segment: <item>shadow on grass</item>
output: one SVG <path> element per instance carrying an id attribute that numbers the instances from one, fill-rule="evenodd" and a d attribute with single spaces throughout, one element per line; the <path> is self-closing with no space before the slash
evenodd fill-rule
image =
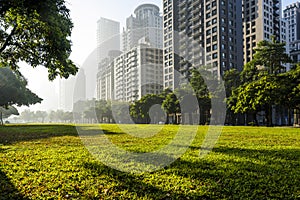
<path id="1" fill-rule="evenodd" d="M 78 137 L 78 130 L 81 135 L 90 136 L 101 134 L 124 134 L 120 132 L 113 132 L 108 129 L 100 129 L 99 127 L 87 126 L 64 125 L 60 125 L 54 124 L 56 125 L 18 125 L 0 126 L 0 144 L 11 144 L 24 141 L 29 141 L 54 137 L 71 136 Z"/>
<path id="2" fill-rule="evenodd" d="M 24 141 L 28 141 L 47 138 L 53 137 L 70 136 L 78 136 L 77 132 L 75 127 L 71 125 L 10 125 L 8 126 L 0 126 L 0 144 L 10 144 Z"/>
<path id="3" fill-rule="evenodd" d="M 171 164 L 166 170 L 169 174 L 175 174 L 187 178 L 199 180 L 210 183 L 210 189 L 209 193 L 215 197 L 229 199 L 300 199 L 300 149 L 289 149 L 271 150 L 236 148 L 220 147 L 213 149 L 213 153 L 219 154 L 219 158 L 207 159 L 196 159 L 195 161 L 179 160 Z"/>
<path id="4" fill-rule="evenodd" d="M 185 157 L 176 161 L 169 166 L 157 172 L 140 175 L 129 174 L 115 170 L 98 163 L 85 163 L 85 168 L 91 170 L 95 176 L 104 174 L 112 179 L 118 186 L 114 188 L 114 192 L 126 191 L 138 195 L 138 198 L 169 199 L 300 199 L 300 149 L 268 150 L 259 150 L 219 147 L 212 151 L 219 155 L 204 159 L 189 159 Z M 181 184 L 187 185 L 185 193 L 179 190 Z M 164 185 L 170 185 L 170 181 L 173 181 L 171 187 L 167 187 Z M 178 179 L 174 181 L 174 176 Z"/>
<path id="5" fill-rule="evenodd" d="M 90 170 L 93 175 L 95 176 L 104 175 L 108 177 L 113 180 L 116 184 L 113 185 L 116 185 L 111 192 L 117 192 L 126 191 L 133 194 L 137 196 L 137 198 L 158 199 L 172 199 L 170 196 L 169 192 L 162 189 L 153 185 L 147 183 L 143 181 L 143 176 L 141 175 L 136 175 L 119 171 L 106 166 L 99 163 L 94 162 L 92 163 L 85 163 L 84 165 L 86 169 Z"/>
<path id="6" fill-rule="evenodd" d="M 0 171 L 0 200 L 14 199 L 19 200 L 28 200 L 28 198 L 26 198 L 19 193 L 19 192 L 14 186 L 4 172 Z"/>

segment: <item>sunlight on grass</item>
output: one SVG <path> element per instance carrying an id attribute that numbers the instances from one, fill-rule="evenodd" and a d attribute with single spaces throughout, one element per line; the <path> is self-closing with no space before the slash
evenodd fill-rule
<path id="1" fill-rule="evenodd" d="M 159 171 L 137 175 L 118 171 L 110 168 L 95 159 L 84 146 L 74 125 L 13 125 L 0 128 L 0 199 L 19 199 L 23 198 L 36 199 L 68 199 L 72 198 L 79 199 L 235 199 L 295 199 L 300 198 L 300 136 L 299 129 L 287 128 L 233 127 L 225 127 L 217 144 L 211 153 L 203 159 L 199 159 L 199 152 L 207 130 L 207 126 L 199 127 L 198 132 L 194 141 L 186 153 L 179 159 L 170 165 Z M 105 134 L 113 143 L 126 150 L 133 152 L 151 152 L 169 143 L 174 137 L 178 130 L 178 126 L 139 126 L 142 130 L 153 131 L 160 129 L 161 131 L 151 137 L 140 138 L 124 133 L 121 128 L 115 125 L 101 125 L 102 133 L 99 133 L 99 125 L 81 126 L 84 130 L 90 131 L 94 134 Z M 127 125 L 126 130 L 137 131 L 136 126 Z"/>

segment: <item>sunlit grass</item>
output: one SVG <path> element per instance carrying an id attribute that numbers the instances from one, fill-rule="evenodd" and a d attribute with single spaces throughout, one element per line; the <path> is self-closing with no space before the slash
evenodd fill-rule
<path id="1" fill-rule="evenodd" d="M 75 126 L 69 125 L 13 125 L 0 128 L 0 199 L 45 199 L 49 198 L 56 199 L 295 199 L 300 198 L 300 130 L 291 128 L 236 127 L 225 127 L 221 136 L 213 151 L 203 159 L 199 159 L 199 152 L 208 127 L 199 127 L 197 136 L 187 152 L 178 160 L 161 170 L 154 172 L 137 175 L 118 171 L 110 168 L 95 159 L 84 146 L 78 134 Z M 122 148 L 132 152 L 151 152 L 169 143 L 174 137 L 178 130 L 178 126 L 139 126 L 141 130 L 132 125 L 121 126 L 111 125 L 100 125 L 103 131 L 112 142 Z M 150 133 L 151 137 L 140 138 L 132 136 L 140 130 Z M 79 127 L 87 130 L 98 133 L 99 125 Z M 125 134 L 123 130 L 132 131 L 133 135 Z M 187 131 L 196 128 L 186 126 Z"/>

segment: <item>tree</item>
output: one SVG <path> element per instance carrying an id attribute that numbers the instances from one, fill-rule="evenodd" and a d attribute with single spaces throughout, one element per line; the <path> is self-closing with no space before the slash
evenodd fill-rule
<path id="1" fill-rule="evenodd" d="M 10 106 L 6 108 L 2 107 L 0 107 L 0 125 L 1 125 L 5 124 L 3 123 L 3 119 L 10 117 L 12 115 L 19 115 L 19 114 L 18 110 L 14 107 L 12 106 Z"/>
<path id="2" fill-rule="evenodd" d="M 211 108 L 211 96 L 208 86 L 203 77 L 204 76 L 206 76 L 207 79 L 211 76 L 206 69 L 200 71 L 200 69 L 194 69 L 191 71 L 192 77 L 191 75 L 190 83 L 194 91 L 198 101 L 199 105 L 200 120 L 200 124 L 205 125 L 203 124 L 207 123 L 207 119 L 205 119 L 205 113 L 209 113 L 209 111 Z"/>
<path id="3" fill-rule="evenodd" d="M 48 115 L 46 111 L 36 111 L 35 114 L 36 120 L 42 123 L 44 123 L 45 119 Z"/>
<path id="4" fill-rule="evenodd" d="M 62 77 L 68 78 L 70 74 L 75 75 L 78 69 L 69 58 L 71 51 L 71 43 L 70 38 L 73 25 L 70 19 L 69 10 L 65 5 L 65 0 L 45 0 L 41 1 L 29 0 L 1 0 L 0 7 L 0 66 L 8 66 L 14 70 L 19 69 L 18 62 L 23 61 L 34 67 L 41 65 L 48 69 L 49 79 L 52 80 L 59 75 Z"/>
<path id="5" fill-rule="evenodd" d="M 26 89 L 27 83 L 26 79 L 20 74 L 20 73 L 12 71 L 11 69 L 7 68 L 0 68 L 0 95 L 1 93 L 0 100 L 0 107 L 4 107 L 6 108 L 13 105 L 21 106 L 23 105 L 28 106 L 34 104 L 39 103 L 43 100 L 37 96 L 37 95 L 33 93 L 27 88 Z"/>
<path id="6" fill-rule="evenodd" d="M 32 121 L 34 118 L 34 112 L 32 112 L 28 109 L 24 110 L 21 114 L 20 118 L 24 120 L 26 122 L 32 122 Z"/>
<path id="7" fill-rule="evenodd" d="M 166 97 L 162 104 L 162 108 L 164 109 L 167 114 L 167 124 L 170 123 L 169 118 L 170 114 L 172 116 L 172 120 L 171 123 L 176 123 L 176 113 L 180 113 L 180 103 L 175 93 L 169 93 Z"/>
<path id="8" fill-rule="evenodd" d="M 241 74 L 241 85 L 232 91 L 232 96 L 230 97 L 229 104 L 230 108 L 236 113 L 244 113 L 253 112 L 256 121 L 256 113 L 263 110 L 266 114 L 266 122 L 268 126 L 272 126 L 272 106 L 278 104 L 278 101 L 282 98 L 280 92 L 281 75 L 286 71 L 285 68 L 284 63 L 291 63 L 292 61 L 289 57 L 285 52 L 285 44 L 276 42 L 273 37 L 273 41 L 263 41 L 259 42 L 257 47 L 255 50 L 255 54 L 252 61 L 248 62 L 245 66 Z"/>

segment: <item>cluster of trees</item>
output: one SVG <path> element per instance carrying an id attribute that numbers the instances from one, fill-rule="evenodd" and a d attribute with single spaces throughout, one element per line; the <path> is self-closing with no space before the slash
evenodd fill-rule
<path id="1" fill-rule="evenodd" d="M 252 124 L 259 125 L 258 116 L 264 125 L 271 126 L 273 125 L 274 110 L 276 110 L 276 118 L 287 119 L 284 124 L 291 125 L 292 121 L 292 114 L 295 109 L 300 109 L 300 65 L 293 64 L 291 70 L 286 71 L 286 64 L 293 62 L 285 52 L 285 44 L 274 41 L 263 41 L 259 42 L 253 60 L 246 64 L 242 71 L 232 69 L 224 73 L 225 88 L 218 87 L 223 84 L 212 86 L 218 80 L 207 70 L 194 69 L 190 71 L 189 81 L 190 85 L 181 85 L 181 87 L 172 91 L 167 89 L 160 94 L 149 94 L 142 97 L 141 99 L 130 104 L 126 103 L 114 102 L 106 101 L 102 100 L 98 101 L 93 100 L 80 103 L 76 112 L 83 113 L 82 117 L 90 122 L 109 123 L 113 122 L 124 123 L 160 123 L 158 122 L 171 123 L 206 124 L 211 122 L 212 100 L 222 102 L 227 105 L 227 111 L 225 124 L 237 125 Z M 221 89 L 226 90 L 224 96 L 221 95 Z M 195 98 L 197 102 L 192 102 Z"/>
<path id="2" fill-rule="evenodd" d="M 74 113 L 61 110 L 52 111 L 48 112 L 44 111 L 31 111 L 28 109 L 21 112 L 21 114 L 19 116 L 14 118 L 13 120 L 17 122 L 23 122 L 42 123 L 55 122 L 72 123 L 73 121 L 73 114 Z"/>
<path id="3" fill-rule="evenodd" d="M 291 125 L 291 121 L 293 110 L 300 108 L 300 65 L 292 65 L 292 69 L 287 72 L 284 64 L 293 62 L 285 52 L 285 45 L 282 43 L 277 43 L 275 40 L 271 41 L 264 41 L 260 42 L 255 50 L 256 52 L 252 61 L 248 62 L 244 67 L 243 71 L 239 72 L 235 70 L 228 71 L 225 76 L 227 90 L 229 119 L 232 123 L 238 118 L 237 114 L 240 113 L 247 115 L 248 121 L 252 121 L 254 124 L 258 124 L 257 117 L 259 113 L 264 113 L 264 121 L 267 126 L 273 126 L 273 115 L 274 109 L 281 111 L 276 113 L 284 118 L 283 114 L 288 116 L 287 125 Z"/>
<path id="4" fill-rule="evenodd" d="M 20 62 L 24 62 L 33 67 L 41 65 L 48 68 L 49 80 L 53 80 L 58 76 L 66 78 L 77 73 L 78 69 L 75 65 L 69 58 L 71 51 L 71 43 L 70 38 L 73 25 L 70 19 L 69 10 L 66 6 L 64 0 L 45 0 L 41 1 L 25 0 L 5 0 L 0 2 L 0 95 L 0 120 L 3 125 L 3 119 L 13 114 L 17 115 L 18 113 L 13 105 L 19 106 L 24 105 L 28 106 L 43 101 L 38 96 L 30 91 L 27 87 L 27 81 L 18 70 Z"/>
<path id="5" fill-rule="evenodd" d="M 6 67 L 0 67 L 0 122 L 2 126 L 3 124 L 3 118 L 7 118 L 11 115 L 18 115 L 16 108 L 12 106 L 15 105 L 19 106 L 24 105 L 28 106 L 37 103 L 39 103 L 43 100 L 40 98 L 35 94 L 30 91 L 27 87 L 27 82 L 25 78 L 17 71 L 13 71 L 10 69 Z"/>

